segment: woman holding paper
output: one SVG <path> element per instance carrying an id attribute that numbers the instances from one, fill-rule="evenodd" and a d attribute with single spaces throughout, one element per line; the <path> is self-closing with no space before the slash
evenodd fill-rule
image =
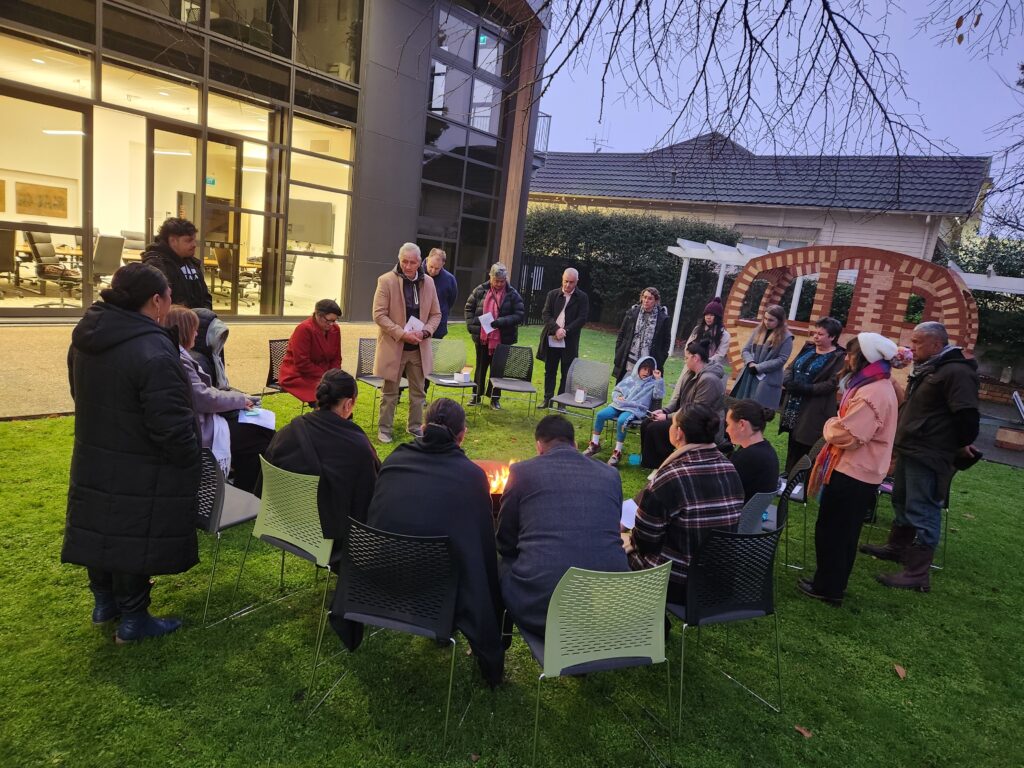
<path id="1" fill-rule="evenodd" d="M 200 426 L 203 447 L 212 450 L 226 477 L 233 470 L 233 482 L 236 487 L 249 492 L 253 490 L 260 475 L 259 455 L 264 454 L 274 434 L 273 429 L 240 421 L 238 414 L 240 410 L 251 411 L 255 406 L 254 401 L 241 391 L 217 389 L 211 385 L 211 378 L 188 352 L 194 346 L 200 320 L 194 311 L 182 305 L 172 305 L 161 323 L 167 328 L 177 330 L 179 341 L 179 358 L 191 383 L 193 404 Z"/>
<path id="2" fill-rule="evenodd" d="M 500 409 L 500 390 L 492 390 L 487 378 L 488 369 L 498 344 L 515 344 L 518 339 L 518 326 L 525 321 L 525 308 L 521 295 L 508 283 L 506 267 L 499 262 L 491 266 L 488 281 L 478 286 L 471 294 L 465 306 L 465 317 L 468 331 L 476 346 L 476 364 L 474 378 L 476 385 L 475 394 L 470 404 L 478 404 L 483 395 L 491 398 L 491 408 Z"/>
<path id="3" fill-rule="evenodd" d="M 313 314 L 297 326 L 290 337 L 284 358 L 281 363 L 278 380 L 282 389 L 305 403 L 313 405 L 316 398 L 315 391 L 325 371 L 341 367 L 342 357 L 340 330 L 336 324 L 342 313 L 339 306 L 333 299 L 322 299 L 316 303 Z"/>

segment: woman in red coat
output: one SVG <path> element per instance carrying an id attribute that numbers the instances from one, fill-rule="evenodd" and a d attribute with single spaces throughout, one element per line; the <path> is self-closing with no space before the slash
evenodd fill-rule
<path id="1" fill-rule="evenodd" d="M 279 383 L 283 390 L 291 394 L 305 403 L 313 403 L 316 399 L 315 391 L 325 371 L 335 368 L 340 368 L 342 359 L 340 332 L 337 323 L 342 311 L 337 303 L 329 298 L 317 302 L 313 315 L 298 325 L 293 332 L 279 370 Z"/>

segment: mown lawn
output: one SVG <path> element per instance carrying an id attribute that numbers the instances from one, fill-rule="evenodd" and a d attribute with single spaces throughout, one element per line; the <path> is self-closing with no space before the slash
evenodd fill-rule
<path id="1" fill-rule="evenodd" d="M 292 587 L 309 586 L 295 596 L 247 617 L 206 630 L 198 627 L 209 574 L 211 540 L 201 537 L 201 564 L 189 573 L 157 579 L 153 610 L 186 618 L 186 627 L 172 637 L 121 648 L 89 622 L 91 602 L 83 569 L 59 564 L 73 422 L 72 418 L 0 423 L 0 514 L 4 523 L 2 598 L 0 602 L 0 766 L 404 766 L 529 764 L 536 666 L 518 638 L 507 658 L 507 683 L 493 694 L 482 685 L 472 659 L 459 654 L 453 698 L 453 731 L 447 753 L 440 752 L 447 653 L 422 640 L 385 632 L 374 635 L 354 656 L 344 652 L 329 629 L 325 642 L 332 656 L 320 672 L 320 693 L 342 676 L 324 705 L 309 718 L 304 698 L 318 598 L 309 566 L 292 560 L 287 575 Z M 1022 475 L 1009 467 L 983 463 L 954 483 L 947 569 L 934 575 L 931 595 L 887 591 L 871 579 L 884 565 L 859 556 L 845 606 L 839 610 L 802 598 L 793 590 L 797 572 L 778 564 L 778 606 L 781 621 L 785 708 L 780 716 L 767 710 L 713 670 L 719 663 L 754 685 L 771 691 L 774 654 L 770 621 L 732 626 L 726 646 L 723 627 L 705 630 L 702 649 L 689 642 L 683 732 L 670 753 L 662 730 L 644 714 L 644 707 L 664 720 L 664 669 L 646 668 L 546 683 L 543 693 L 539 764 L 566 766 L 765 766 L 1018 766 L 1024 763 L 1022 628 Z M 521 408 L 506 399 L 504 412 L 480 408 L 464 447 L 475 458 L 526 458 L 533 453 L 532 427 Z M 246 568 L 240 600 L 275 595 L 278 555 L 259 545 Z M 248 528 L 231 532 L 225 537 L 212 609 L 224 615 Z M 584 339 L 585 356 L 610 360 L 613 337 L 587 330 Z M 299 410 L 288 395 L 267 398 L 282 423 Z M 633 494 L 645 482 L 642 469 L 623 466 L 624 491 Z M 797 557 L 803 533 L 799 506 L 794 511 L 790 554 Z M 679 630 L 675 627 L 668 651 L 674 677 L 678 675 Z M 364 390 L 356 419 L 367 427 L 371 400 Z M 633 731 L 634 724 L 659 753 L 653 756 Z M 671 362 L 666 379 L 674 383 L 680 363 Z M 536 343 L 536 329 L 524 330 L 524 343 Z M 883 499 L 880 517 L 892 514 Z M 395 428 L 405 424 L 402 407 Z M 893 666 L 907 670 L 902 681 Z"/>

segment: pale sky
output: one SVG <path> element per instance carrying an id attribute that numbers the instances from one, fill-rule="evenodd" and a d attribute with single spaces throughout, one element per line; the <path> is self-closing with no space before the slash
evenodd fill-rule
<path id="1" fill-rule="evenodd" d="M 946 140 L 961 154 L 994 155 L 1007 140 L 986 132 L 989 128 L 1010 115 L 1024 111 L 1024 100 L 1015 98 L 999 78 L 1013 83 L 1017 78 L 1017 63 L 1024 59 L 1024 46 L 1019 38 L 1016 42 L 1017 55 L 1006 54 L 986 60 L 973 58 L 966 46 L 938 46 L 934 40 L 916 32 L 914 17 L 901 12 L 890 15 L 887 26 L 891 40 L 890 47 L 900 59 L 908 81 L 908 94 L 919 102 L 919 107 L 908 107 L 921 115 L 927 127 L 927 135 L 934 141 Z M 609 84 L 603 121 L 598 123 L 600 61 L 590 66 L 593 74 L 580 70 L 562 71 L 540 104 L 541 110 L 552 115 L 549 151 L 594 151 L 594 136 L 605 143 L 603 151 L 633 152 L 649 149 L 659 140 L 672 119 L 668 114 L 644 104 L 626 103 L 619 96 L 624 90 L 621 81 Z M 687 138 L 697 131 L 684 132 L 681 138 Z M 858 154 L 855 148 L 847 148 L 850 154 Z M 997 162 L 992 170 L 998 174 Z"/>

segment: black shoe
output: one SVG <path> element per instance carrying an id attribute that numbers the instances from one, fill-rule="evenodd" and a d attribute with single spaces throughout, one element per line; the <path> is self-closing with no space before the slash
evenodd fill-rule
<path id="1" fill-rule="evenodd" d="M 804 579 L 802 578 L 797 581 L 797 589 L 803 594 L 808 597 L 822 601 L 835 607 L 841 607 L 842 603 L 842 599 L 828 597 L 815 591 L 813 583 L 810 579 Z"/>
<path id="2" fill-rule="evenodd" d="M 121 612 L 118 606 L 115 598 L 113 592 L 94 592 L 94 608 L 92 614 L 92 620 L 95 625 L 103 624 L 117 620 L 121 617 Z"/>
<path id="3" fill-rule="evenodd" d="M 480 401 L 480 397 L 476 396 L 473 396 L 468 403 L 468 406 L 474 406 L 479 405 Z"/>
<path id="4" fill-rule="evenodd" d="M 159 618 L 151 616 L 146 609 L 138 612 L 123 614 L 121 622 L 115 634 L 115 640 L 117 644 L 125 644 L 140 641 L 149 638 L 160 637 L 173 632 L 180 628 L 182 624 L 181 620 L 174 618 Z"/>
<path id="5" fill-rule="evenodd" d="M 502 408 L 501 403 L 500 405 L 500 400 L 496 399 L 491 399 L 491 408 L 495 410 L 501 410 Z"/>

